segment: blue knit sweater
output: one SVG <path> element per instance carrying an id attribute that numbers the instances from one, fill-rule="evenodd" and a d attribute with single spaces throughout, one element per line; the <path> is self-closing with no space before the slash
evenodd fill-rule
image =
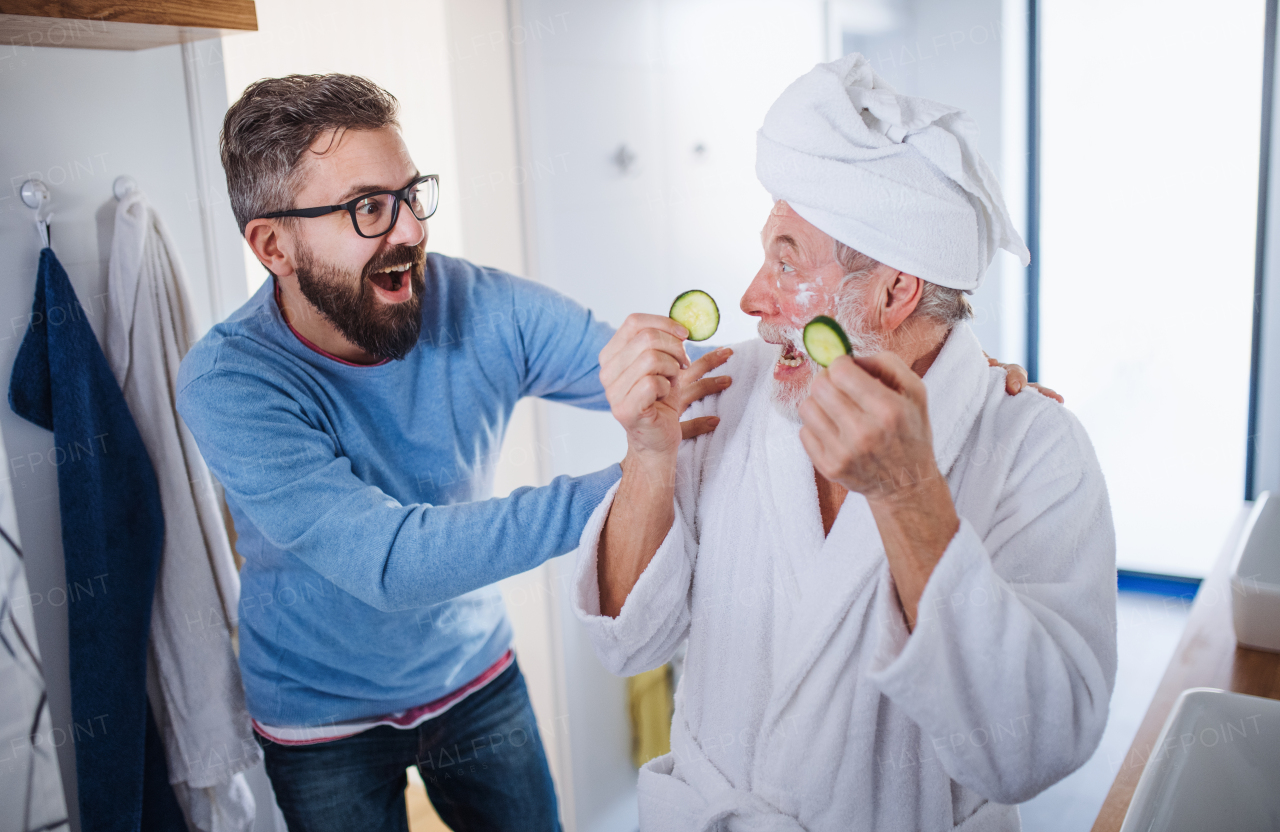
<path id="1" fill-rule="evenodd" d="M 280 316 L 270 279 L 242 308 L 204 337 L 185 358 L 180 371 L 178 409 L 226 493 L 244 559 L 240 605 L 240 660 L 250 713 L 260 722 L 280 726 L 310 726 L 403 710 L 443 696 L 483 671 L 508 649 L 512 633 L 495 582 L 574 548 L 587 518 L 620 474 L 618 466 L 579 478 L 560 477 L 544 488 L 521 488 L 505 499 L 490 499 L 495 464 L 513 407 L 522 396 L 536 396 L 595 409 L 608 408 L 599 382 L 597 356 L 612 331 L 579 305 L 536 283 L 432 253 L 427 260 L 422 336 L 406 359 L 375 366 L 352 366 L 321 355 L 299 341 Z"/>

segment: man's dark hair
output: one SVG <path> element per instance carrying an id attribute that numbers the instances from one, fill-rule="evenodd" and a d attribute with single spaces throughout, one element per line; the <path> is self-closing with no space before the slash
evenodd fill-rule
<path id="1" fill-rule="evenodd" d="M 242 234 L 249 220 L 266 213 L 292 209 L 303 155 L 322 134 L 334 130 L 335 142 L 344 130 L 369 130 L 398 125 L 398 99 L 366 78 L 339 74 L 295 75 L 260 80 L 249 86 L 225 114 L 220 143 L 221 159 L 226 175 L 232 208 Z"/>

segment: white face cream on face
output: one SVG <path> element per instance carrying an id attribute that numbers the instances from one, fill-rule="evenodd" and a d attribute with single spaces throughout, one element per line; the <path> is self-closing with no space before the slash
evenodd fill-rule
<path id="1" fill-rule="evenodd" d="M 841 300 L 846 293 L 860 290 L 865 284 L 852 285 L 836 255 L 836 247 L 832 238 L 807 222 L 782 201 L 776 201 L 762 232 L 765 258 L 762 266 L 742 300 L 743 310 L 760 318 L 759 332 L 763 339 L 778 346 L 778 354 L 772 373 L 774 400 L 789 418 L 798 419 L 798 406 L 807 396 L 818 366 L 808 358 L 803 345 L 803 327 L 817 315 L 829 315 L 859 331 L 854 348 L 870 352 L 863 315 L 852 315 L 853 320 L 845 321 Z"/>

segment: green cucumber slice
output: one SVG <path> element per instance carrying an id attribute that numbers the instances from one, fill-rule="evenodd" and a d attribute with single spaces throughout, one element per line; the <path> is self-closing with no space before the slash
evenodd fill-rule
<path id="1" fill-rule="evenodd" d="M 688 340 L 696 342 L 707 340 L 717 331 L 719 322 L 719 312 L 716 303 L 708 293 L 700 290 L 690 290 L 681 294 L 674 300 L 668 316 L 685 327 L 690 332 Z"/>
<path id="2" fill-rule="evenodd" d="M 811 358 L 821 366 L 826 367 L 839 356 L 853 353 L 849 340 L 839 323 L 829 316 L 821 315 L 811 320 L 803 330 L 804 347 Z"/>

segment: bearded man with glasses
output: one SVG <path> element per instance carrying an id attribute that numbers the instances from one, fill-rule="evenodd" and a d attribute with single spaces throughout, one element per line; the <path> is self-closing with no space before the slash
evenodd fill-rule
<path id="1" fill-rule="evenodd" d="M 597 357 L 613 331 L 579 305 L 533 282 L 426 251 L 427 222 L 438 206 L 439 178 L 418 171 L 399 133 L 396 99 L 362 77 L 327 75 L 267 79 L 251 85 L 225 115 L 221 150 L 233 210 L 246 240 L 271 275 L 252 299 L 199 342 L 182 362 L 177 408 L 225 491 L 244 561 L 239 616 L 240 662 L 247 704 L 276 797 L 291 830 L 405 830 L 406 767 L 417 764 L 439 814 L 452 829 L 559 829 L 555 793 L 522 676 L 511 650 L 512 632 L 495 582 L 573 549 L 588 515 L 619 476 L 618 467 L 489 500 L 502 434 L 520 397 L 534 396 L 606 410 Z M 690 379 L 712 366 L 709 359 L 689 369 Z M 710 429 L 705 421 L 688 427 L 690 435 Z"/>

